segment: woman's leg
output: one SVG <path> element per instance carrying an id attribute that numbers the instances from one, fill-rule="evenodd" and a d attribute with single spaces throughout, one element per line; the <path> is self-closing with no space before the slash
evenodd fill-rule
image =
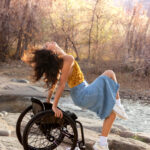
<path id="1" fill-rule="evenodd" d="M 107 76 L 113 80 L 117 83 L 117 81 L 115 73 L 111 70 L 107 70 L 101 75 L 106 75 Z M 120 99 L 119 92 L 119 90 L 116 95 L 116 100 Z"/>
<path id="2" fill-rule="evenodd" d="M 128 117 L 123 106 L 122 104 L 121 106 L 120 96 L 119 95 L 119 91 L 117 91 L 116 98 L 116 104 L 113 109 L 114 112 L 115 110 L 115 112 L 118 116 L 119 117 L 125 120 L 129 119 L 128 118 Z M 101 75 L 105 75 L 109 77 L 116 82 L 117 82 L 116 76 L 114 72 L 112 70 L 108 70 L 106 71 Z"/>
<path id="3" fill-rule="evenodd" d="M 104 121 L 102 131 L 102 136 L 103 136 L 107 137 L 109 133 L 113 123 L 116 117 L 116 115 L 113 111 L 109 116 L 110 117 L 107 117 Z M 101 75 L 105 75 L 109 77 L 116 82 L 117 82 L 116 76 L 114 72 L 111 70 L 107 70 Z M 120 99 L 119 92 L 119 90 L 116 95 L 116 100 Z"/>
<path id="4" fill-rule="evenodd" d="M 116 117 L 116 113 L 112 112 L 111 113 L 104 121 L 103 124 L 102 131 L 99 142 L 96 142 L 94 146 L 93 145 L 94 150 L 97 150 L 102 149 L 103 146 L 103 149 L 107 150 L 109 149 L 108 147 L 107 138 L 110 131 L 113 123 Z M 116 82 L 117 82 L 117 80 L 115 74 L 112 70 L 107 70 L 101 75 L 105 75 L 107 76 Z M 116 97 L 116 99 L 119 99 L 120 98 L 119 93 L 120 92 L 117 92 Z"/>
<path id="5" fill-rule="evenodd" d="M 112 111 L 110 115 L 104 120 L 103 124 L 102 131 L 99 142 L 96 142 L 94 146 L 93 145 L 94 150 L 97 150 L 102 149 L 103 146 L 103 149 L 107 150 L 109 149 L 108 147 L 107 138 L 110 131 L 113 123 L 116 117 L 116 113 Z M 117 82 L 116 76 L 114 72 L 111 70 L 107 70 L 101 75 L 105 75 L 107 76 L 116 82 Z M 116 100 L 120 99 L 119 92 L 119 90 L 116 95 Z"/>
<path id="6" fill-rule="evenodd" d="M 116 112 L 112 111 L 110 115 L 104 120 L 103 124 L 102 131 L 99 142 L 96 142 L 94 146 L 93 145 L 94 150 L 97 150 L 102 149 L 109 150 L 107 140 L 108 135 L 111 129 L 113 123 L 116 117 Z M 107 70 L 101 75 L 105 75 L 107 76 L 113 80 L 117 83 L 117 81 L 115 73 L 111 70 Z M 117 91 L 116 98 L 116 104 L 120 106 L 121 105 L 120 100 L 119 91 Z"/>
<path id="7" fill-rule="evenodd" d="M 101 136 L 107 137 L 109 133 L 113 123 L 116 117 L 116 114 L 113 112 L 109 115 L 110 116 L 106 118 L 103 123 L 102 131 Z"/>

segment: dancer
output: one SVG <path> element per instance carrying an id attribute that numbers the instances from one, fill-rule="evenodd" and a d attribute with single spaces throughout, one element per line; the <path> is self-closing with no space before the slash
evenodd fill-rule
<path id="1" fill-rule="evenodd" d="M 102 74 L 95 79 L 92 83 L 88 84 L 84 77 L 84 76 L 77 62 L 72 55 L 65 53 L 63 49 L 58 46 L 56 42 L 47 42 L 43 49 L 39 49 L 32 52 L 32 53 L 27 51 L 22 58 L 23 61 L 29 64 L 33 67 L 34 73 L 33 79 L 36 81 L 40 80 L 43 77 L 46 84 L 49 88 L 47 102 L 50 102 L 51 97 L 54 90 L 59 79 L 59 83 L 56 91 L 52 108 L 55 113 L 55 116 L 62 118 L 63 114 L 61 110 L 57 108 L 58 103 L 61 96 L 64 90 L 66 83 L 67 83 L 71 90 L 71 96 L 74 103 L 79 107 L 88 109 L 94 112 L 102 119 L 104 119 L 101 136 L 97 142 L 93 145 L 94 150 L 109 150 L 108 145 L 107 138 L 113 123 L 117 115 L 119 117 L 123 119 L 127 119 L 128 117 L 120 101 L 119 90 L 119 85 L 117 81 L 115 73 L 111 70 L 107 70 Z"/>

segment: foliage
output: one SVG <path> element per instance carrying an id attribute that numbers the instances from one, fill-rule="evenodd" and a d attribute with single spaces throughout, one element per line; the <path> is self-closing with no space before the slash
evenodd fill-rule
<path id="1" fill-rule="evenodd" d="M 13 54 L 15 58 L 20 58 L 24 50 L 25 50 L 31 45 L 42 45 L 48 41 L 56 41 L 66 52 L 71 53 L 77 57 L 77 59 L 87 59 L 95 63 L 99 63 L 99 60 L 106 61 L 115 61 L 122 62 L 129 69 L 131 65 L 135 72 L 140 68 L 144 69 L 144 72 L 149 70 L 150 60 L 150 45 L 149 43 L 150 31 L 149 27 L 150 19 L 147 15 L 146 11 L 141 4 L 137 4 L 131 10 L 124 10 L 123 7 L 118 7 L 114 5 L 113 0 L 65 0 L 61 1 L 57 0 L 17 0 L 1 0 L 0 5 L 0 59 L 3 60 L 7 58 L 9 54 Z"/>

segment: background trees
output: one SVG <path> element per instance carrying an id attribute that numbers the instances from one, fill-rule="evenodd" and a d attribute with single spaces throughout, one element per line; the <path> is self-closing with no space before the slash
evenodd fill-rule
<path id="1" fill-rule="evenodd" d="M 122 7 L 117 7 L 113 2 L 113 0 L 95 0 L 91 1 L 75 0 L 62 0 L 64 1 L 50 0 L 1 0 L 0 3 L 0 60 L 3 61 L 10 57 L 17 59 L 20 59 L 22 54 L 29 46 L 42 45 L 46 42 L 52 40 L 58 42 L 58 44 L 64 48 L 66 52 L 71 53 L 78 59 L 85 59 L 98 65 L 103 62 L 109 64 L 109 61 L 112 66 L 119 67 L 115 64 L 124 65 L 124 68 L 133 72 L 140 73 L 147 75 L 149 74 L 150 67 L 150 43 L 149 45 L 150 30 L 149 26 L 150 22 L 150 18 L 147 14 L 148 9 L 144 9 L 143 5 L 138 3 L 129 9 L 125 9 Z"/>

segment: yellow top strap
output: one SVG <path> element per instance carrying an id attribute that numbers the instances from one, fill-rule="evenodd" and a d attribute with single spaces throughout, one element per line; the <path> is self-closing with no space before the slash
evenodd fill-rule
<path id="1" fill-rule="evenodd" d="M 74 64 L 72 74 L 69 76 L 68 81 L 68 85 L 71 89 L 72 88 L 76 86 L 84 81 L 84 76 L 80 68 L 80 67 L 76 61 L 74 61 Z"/>

